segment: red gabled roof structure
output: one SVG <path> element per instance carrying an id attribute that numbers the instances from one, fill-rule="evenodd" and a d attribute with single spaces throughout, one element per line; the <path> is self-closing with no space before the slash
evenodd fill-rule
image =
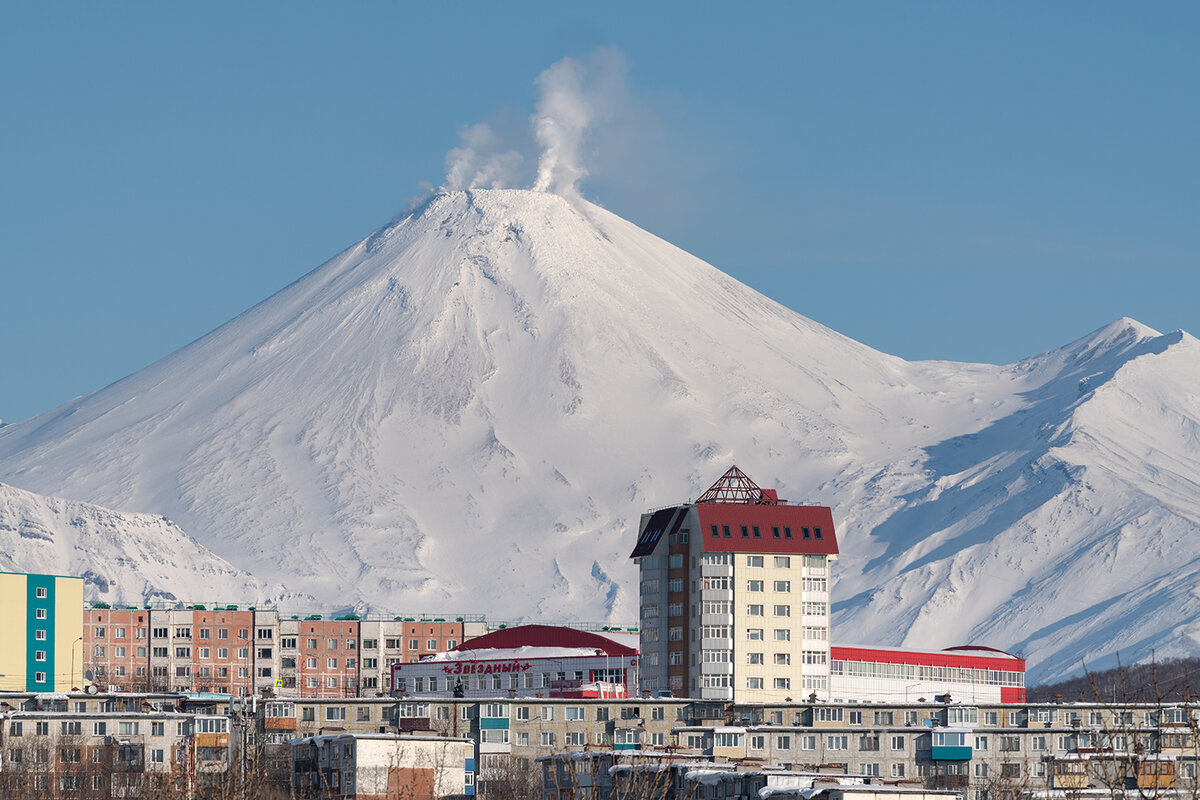
<path id="1" fill-rule="evenodd" d="M 503 628 L 466 641 L 454 648 L 451 652 L 460 652 L 484 649 L 514 649 L 524 647 L 553 647 L 594 649 L 611 656 L 636 656 L 638 651 L 634 648 L 619 643 L 610 638 L 598 634 L 567 627 L 542 625 L 526 625 L 509 628 Z"/>
<path id="2" fill-rule="evenodd" d="M 831 511 L 828 507 L 791 505 L 779 499 L 776 491 L 762 489 L 735 465 L 697 499 L 695 507 L 699 520 L 703 549 L 707 551 L 791 554 L 818 554 L 837 555 L 838 549 Z"/>

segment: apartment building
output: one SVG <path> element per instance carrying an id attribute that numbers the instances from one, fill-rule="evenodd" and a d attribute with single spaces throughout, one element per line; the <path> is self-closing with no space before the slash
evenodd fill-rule
<path id="1" fill-rule="evenodd" d="M 768 702 L 817 695 L 829 696 L 829 609 L 830 563 L 837 559 L 838 547 L 829 507 L 791 505 L 779 499 L 774 491 L 761 489 L 734 465 L 694 503 L 664 508 L 642 515 L 636 547 L 631 555 L 640 569 L 641 689 L 707 699 Z"/>
<path id="2" fill-rule="evenodd" d="M 57 693 L 53 695 L 0 696 L 0 762 L 0 795 L 15 797 L 34 796 L 133 797 L 154 790 L 184 796 L 187 787 L 227 775 L 234 758 L 229 739 L 230 722 L 227 716 L 181 712 L 176 710 L 177 697 L 147 695 L 112 697 Z"/>
<path id="3" fill-rule="evenodd" d="M 344 797 L 359 800 L 387 800 L 398 797 L 435 798 L 473 796 L 475 792 L 475 768 L 474 745 L 470 739 L 405 734 L 335 734 L 298 739 L 291 743 L 292 789 L 303 797 L 314 794 L 330 798 Z"/>
<path id="4" fill-rule="evenodd" d="M 235 606 L 172 608 L 114 608 L 100 603 L 84 609 L 80 593 L 70 615 L 83 618 L 82 637 L 74 635 L 77 673 L 91 673 L 90 683 L 105 691 L 169 691 L 229 694 L 240 696 L 270 692 L 330 697 L 379 694 L 390 692 L 391 664 L 408 662 L 458 646 L 466 639 L 487 632 L 482 616 L 474 619 L 407 618 L 363 620 L 352 617 L 326 620 L 318 616 L 281 618 L 276 609 L 240 609 Z M 0 674 L 19 675 L 15 667 Z M 0 624 L 13 615 L 0 614 Z M 24 683 L 9 688 L 25 689 Z"/>
<path id="5" fill-rule="evenodd" d="M 81 686 L 84 666 L 82 619 L 80 612 L 83 604 L 83 583 L 82 578 L 40 574 L 0 573 L 0 691 L 64 691 L 74 686 Z"/>
<path id="6" fill-rule="evenodd" d="M 296 692 L 305 696 L 322 697 L 354 697 L 359 693 L 359 666 L 360 621 L 355 618 L 325 620 L 315 616 L 301 620 L 284 620 L 279 623 L 281 652 L 291 666 L 281 671 L 281 692 L 287 693 L 293 684 Z"/>
<path id="7" fill-rule="evenodd" d="M 507 781 L 530 770 L 539 756 L 603 751 L 659 753 L 727 765 L 729 769 L 776 769 L 850 776 L 870 783 L 905 782 L 930 789 L 953 789 L 974 800 L 985 800 L 989 792 L 1151 786 L 1196 791 L 1200 747 L 1194 732 L 1200 728 L 1200 710 L 1190 705 L 961 703 L 957 702 L 862 703 L 744 703 L 664 697 L 614 699 L 510 697 L 505 690 L 490 698 L 276 698 L 257 706 L 257 732 L 266 748 L 286 748 L 290 739 L 325 735 L 423 732 L 473 740 L 477 749 L 477 782 Z"/>

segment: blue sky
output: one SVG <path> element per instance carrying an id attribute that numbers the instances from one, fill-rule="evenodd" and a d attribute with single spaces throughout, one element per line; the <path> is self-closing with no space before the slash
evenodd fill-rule
<path id="1" fill-rule="evenodd" d="M 123 377 L 211 330 L 308 271 L 400 212 L 425 180 L 437 184 L 459 129 L 485 119 L 499 130 L 523 130 L 537 100 L 536 75 L 559 59 L 613 46 L 625 56 L 631 105 L 623 126 L 596 140 L 584 194 L 798 311 L 854 338 L 905 358 L 1008 362 L 1061 345 L 1125 314 L 1161 330 L 1200 332 L 1200 47 L 1200 5 L 1180 3 L 939 3 L 577 4 L 485 3 L 131 4 L 9 4 L 0 14 L 0 343 L 0 418 L 10 422 L 39 413 Z"/>

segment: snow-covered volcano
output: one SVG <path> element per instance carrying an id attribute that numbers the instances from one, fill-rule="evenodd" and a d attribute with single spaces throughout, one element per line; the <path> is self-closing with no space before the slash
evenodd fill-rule
<path id="1" fill-rule="evenodd" d="M 1060 674 L 1121 647 L 1123 658 L 1193 646 L 1195 547 L 1200 519 L 1197 342 L 1185 333 L 1162 335 L 1125 319 L 1060 350 L 1009 367 L 903 360 L 874 351 L 781 306 L 691 256 L 595 205 L 538 191 L 474 190 L 439 195 L 221 328 L 131 377 L 44 415 L 0 429 L 0 479 L 31 490 L 169 516 L 211 550 L 261 579 L 314 595 L 327 607 L 361 604 L 391 609 L 480 609 L 496 616 L 636 619 L 638 590 L 627 557 L 640 511 L 694 497 L 733 462 L 786 498 L 833 505 L 843 549 L 836 586 L 838 640 L 938 646 L 970 641 L 1025 650 L 1037 675 Z"/>

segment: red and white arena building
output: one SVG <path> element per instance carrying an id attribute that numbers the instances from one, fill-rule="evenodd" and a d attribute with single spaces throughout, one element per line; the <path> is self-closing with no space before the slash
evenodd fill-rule
<path id="1" fill-rule="evenodd" d="M 992 648 L 979 646 L 960 646 L 938 651 L 925 651 L 886 647 L 833 645 L 831 649 L 829 699 L 833 702 L 868 702 L 902 703 L 928 701 L 949 694 L 954 702 L 975 703 L 1023 703 L 1025 699 L 1025 659 Z"/>
<path id="2" fill-rule="evenodd" d="M 622 698 L 635 695 L 638 678 L 638 633 L 592 632 L 557 626 L 527 625 L 501 629 L 469 640 L 451 650 L 426 657 L 417 662 L 393 664 L 391 668 L 393 695 L 416 698 L 453 698 L 458 691 L 465 698 L 528 697 L 566 698 Z"/>

